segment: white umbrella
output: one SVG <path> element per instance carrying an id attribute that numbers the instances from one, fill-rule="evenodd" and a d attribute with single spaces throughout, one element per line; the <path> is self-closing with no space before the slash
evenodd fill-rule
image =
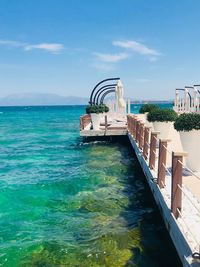
<path id="1" fill-rule="evenodd" d="M 120 79 L 117 83 L 116 94 L 116 99 L 118 103 L 118 108 L 122 109 L 126 108 L 126 102 L 123 97 L 124 90 L 123 89 L 123 85 Z"/>

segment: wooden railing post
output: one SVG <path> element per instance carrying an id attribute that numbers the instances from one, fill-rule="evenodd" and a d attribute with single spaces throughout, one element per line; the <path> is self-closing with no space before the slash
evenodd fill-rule
<path id="1" fill-rule="evenodd" d="M 158 168 L 158 173 L 157 178 L 158 176 L 157 182 L 160 188 L 163 188 L 165 185 L 166 166 L 167 154 L 167 144 L 169 140 L 160 139 L 159 144 L 159 151 Z"/>
<path id="2" fill-rule="evenodd" d="M 82 132 L 83 128 L 83 120 L 81 115 L 80 120 L 80 129 Z"/>
<path id="3" fill-rule="evenodd" d="M 134 135 L 134 117 L 131 117 L 131 135 Z"/>
<path id="4" fill-rule="evenodd" d="M 133 117 L 133 137 L 136 138 L 136 125 L 137 121 L 136 117 Z"/>
<path id="5" fill-rule="evenodd" d="M 88 114 L 86 114 L 80 117 L 80 129 L 81 131 L 85 129 L 85 128 L 91 121 L 91 116 Z"/>
<path id="6" fill-rule="evenodd" d="M 134 124 L 133 126 L 134 122 L 134 117 L 132 115 L 131 120 L 131 135 L 134 135 Z"/>
<path id="7" fill-rule="evenodd" d="M 131 135 L 132 133 L 132 124 L 131 126 L 132 122 L 132 118 L 131 115 L 127 115 L 127 127 Z"/>
<path id="8" fill-rule="evenodd" d="M 105 115 L 105 130 L 107 130 L 108 126 L 107 115 Z"/>
<path id="9" fill-rule="evenodd" d="M 144 138 L 144 123 L 141 122 L 140 124 L 139 135 L 139 147 L 142 151 L 143 150 Z"/>
<path id="10" fill-rule="evenodd" d="M 144 142 L 143 151 L 143 155 L 145 159 L 146 161 L 148 157 L 148 151 L 149 141 L 150 129 L 149 127 L 145 127 L 144 130 Z"/>
<path id="11" fill-rule="evenodd" d="M 150 150 L 149 165 L 150 169 L 155 169 L 156 153 L 157 135 L 158 137 L 159 132 L 151 132 Z"/>
<path id="12" fill-rule="evenodd" d="M 137 144 L 139 141 L 139 133 L 140 125 L 140 121 L 138 120 L 136 120 L 136 128 L 135 126 L 136 133 L 135 131 L 136 136 L 135 139 Z"/>
<path id="13" fill-rule="evenodd" d="M 182 187 L 182 172 L 183 168 L 182 164 L 183 160 L 183 156 L 186 156 L 187 154 L 183 152 L 183 153 L 172 152 L 172 172 L 171 191 L 171 211 L 177 220 L 178 216 L 179 218 L 179 214 L 178 209 L 181 213 L 182 203 L 182 192 L 179 186 Z"/>

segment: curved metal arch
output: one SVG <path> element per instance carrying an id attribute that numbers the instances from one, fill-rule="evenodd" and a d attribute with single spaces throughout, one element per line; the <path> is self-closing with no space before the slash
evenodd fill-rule
<path id="1" fill-rule="evenodd" d="M 93 105 L 92 104 L 92 101 L 93 95 L 98 86 L 103 83 L 108 81 L 119 80 L 121 79 L 117 77 L 118 78 L 111 78 L 105 79 L 99 82 L 93 89 L 91 93 L 90 98 L 89 104 Z"/>
<path id="2" fill-rule="evenodd" d="M 188 91 L 188 93 L 190 100 L 190 107 L 192 102 L 192 97 L 190 93 Z M 180 91 L 185 91 L 185 89 L 178 88 L 175 90 Z M 186 89 L 188 88 L 190 87 L 186 87 Z"/>
<path id="3" fill-rule="evenodd" d="M 109 90 L 112 89 L 116 90 L 116 87 L 114 86 L 110 86 L 112 87 L 108 87 L 100 91 L 96 99 L 96 103 L 98 106 L 99 103 L 99 99 L 102 93 L 104 93 L 104 92 Z"/>
<path id="4" fill-rule="evenodd" d="M 102 95 L 100 100 L 100 104 L 103 104 L 104 99 L 106 96 L 107 95 L 112 92 L 116 92 L 114 91 L 116 90 L 112 89 L 108 91 L 107 91 Z"/>
<path id="5" fill-rule="evenodd" d="M 199 87 L 200 85 L 198 84 L 199 85 L 194 85 L 194 87 Z M 197 90 L 200 95 L 200 90 L 197 89 Z"/>
<path id="6" fill-rule="evenodd" d="M 95 104 L 98 102 L 96 101 L 98 93 L 105 88 L 109 88 L 108 89 L 112 87 L 113 88 L 115 86 L 117 86 L 117 83 L 113 83 L 115 84 L 111 84 L 105 85 L 99 88 L 96 92 L 93 98 L 93 99 L 92 103 Z"/>

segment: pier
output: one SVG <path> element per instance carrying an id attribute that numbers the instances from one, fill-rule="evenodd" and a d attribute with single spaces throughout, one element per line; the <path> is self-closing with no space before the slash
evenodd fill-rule
<path id="1" fill-rule="evenodd" d="M 102 114 L 99 129 L 92 130 L 92 122 L 90 114 L 83 115 L 80 119 L 80 134 L 83 138 L 110 136 L 127 136 L 139 162 L 158 207 L 163 218 L 164 222 L 174 244 L 183 266 L 200 267 L 200 176 L 198 172 L 195 172 L 188 168 L 185 160 L 188 155 L 187 151 L 183 151 L 178 133 L 174 129 L 170 129 L 169 138 L 165 139 L 160 137 L 160 132 L 154 130 L 152 125 L 147 120 L 144 114 L 130 114 L 130 100 L 124 107 L 124 112 L 119 111 L 118 107 L 107 114 Z M 198 90 L 194 89 L 194 98 L 190 95 L 186 87 L 184 93 L 184 98 L 180 99 L 179 94 L 179 90 L 176 90 L 176 97 L 174 106 L 174 110 L 178 113 L 191 112 L 195 112 L 199 111 L 199 103 L 195 97 Z M 117 99 L 115 103 L 119 103 Z"/>
<path id="2" fill-rule="evenodd" d="M 98 130 L 90 130 L 91 128 L 92 123 L 91 120 L 90 115 L 86 114 L 80 117 L 80 136 L 84 137 L 107 136 L 123 136 L 127 135 L 128 131 L 127 127 L 127 123 L 126 118 L 121 118 L 123 119 L 119 120 L 112 118 L 111 122 L 108 121 L 108 117 L 106 114 L 103 118 L 102 123 L 100 123 L 100 126 Z"/>

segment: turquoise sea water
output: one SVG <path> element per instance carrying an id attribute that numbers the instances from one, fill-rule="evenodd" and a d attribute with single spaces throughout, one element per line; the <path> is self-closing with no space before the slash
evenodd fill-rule
<path id="1" fill-rule="evenodd" d="M 84 107 L 75 106 L 69 107 L 16 107 L 0 108 L 0 266 L 12 267 L 19 266 L 28 266 L 52 267 L 56 266 L 83 267 L 117 267 L 124 266 L 155 267 L 159 266 L 166 267 L 181 266 L 174 248 L 155 205 L 133 152 L 127 144 L 101 142 L 83 143 L 79 136 L 79 116 L 84 113 Z"/>

